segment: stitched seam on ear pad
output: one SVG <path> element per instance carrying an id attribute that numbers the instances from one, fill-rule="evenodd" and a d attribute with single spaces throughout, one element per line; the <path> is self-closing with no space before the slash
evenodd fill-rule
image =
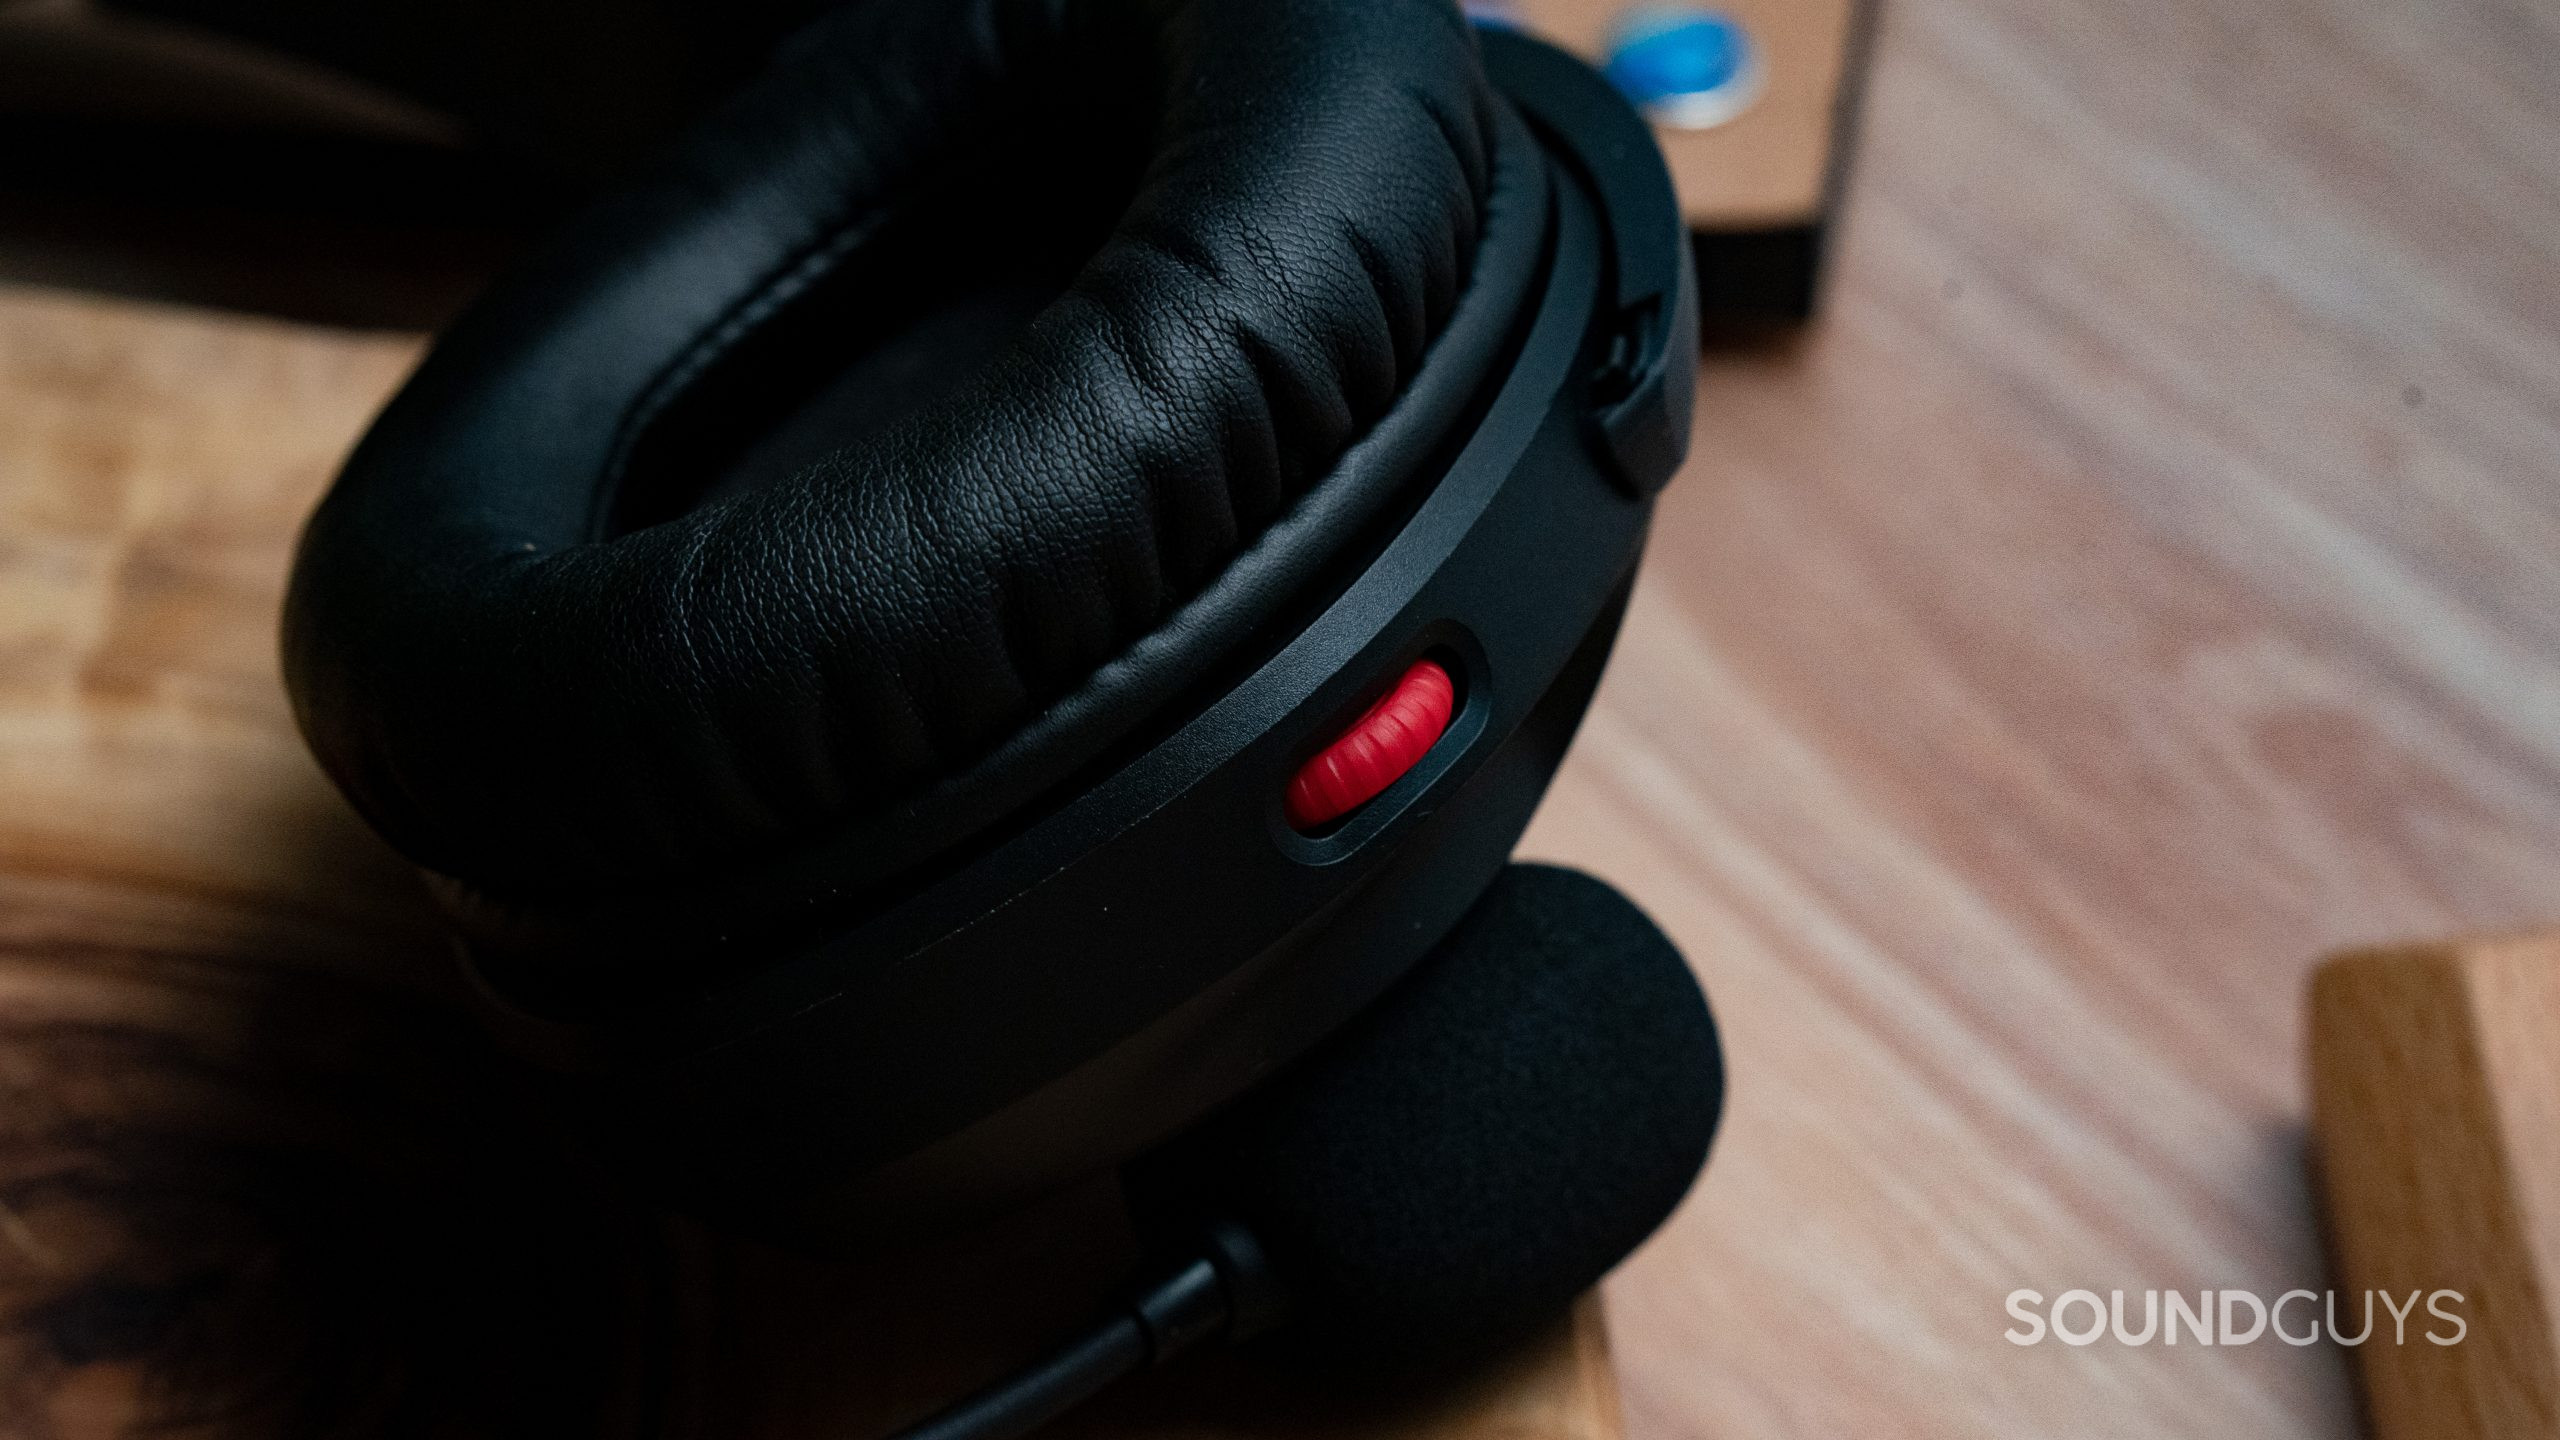
<path id="1" fill-rule="evenodd" d="M 506 895 L 557 896 L 663 883 L 708 859 L 736 867 L 926 805 L 965 756 L 979 770 L 1098 691 L 1143 695 L 1150 685 L 1113 683 L 1206 626 L 1199 601 L 1258 556 L 1263 588 L 1303 581 L 1309 556 L 1271 557 L 1326 515 L 1289 525 L 1344 474 L 1280 413 L 1298 386 L 1332 406 L 1360 396 L 1336 448 L 1403 404 L 1428 360 L 1372 350 L 1436 284 L 1458 287 L 1425 321 L 1448 325 L 1467 308 L 1477 212 L 1427 240 L 1429 189 L 1454 176 L 1473 207 L 1486 203 L 1481 158 L 1455 151 L 1444 106 L 1420 105 L 1441 155 L 1402 183 L 1424 187 L 1387 206 L 1376 239 L 1409 234 L 1431 251 L 1407 267 L 1339 235 L 1368 296 L 1350 311 L 1289 292 L 1309 234 L 1293 232 L 1252 291 L 1177 312 L 1089 286 L 1151 284 L 1148 267 L 1220 276 L 1216 257 L 1124 229 L 1114 258 L 1032 327 L 1103 323 L 1067 312 L 1102 304 L 1117 341 L 1083 348 L 1017 343 L 999 407 L 974 432 L 943 412 L 884 433 L 861 470 L 817 475 L 779 503 L 723 504 L 661 534 L 577 546 L 598 511 L 598 477 L 628 459 L 628 437 L 731 343 L 862 244 L 822 233 L 739 289 L 585 441 L 575 411 L 507 443 L 452 444 L 453 414 L 514 383 L 505 366 L 470 362 L 517 345 L 538 362 L 546 307 L 574 317 L 575 303 L 518 286 L 507 323 L 484 321 L 387 413 L 310 531 L 288 612 L 287 660 L 300 719 L 334 777 L 413 858 Z M 1034 509 L 1032 567 L 1000 583 L 989 551 L 965 569 L 981 600 L 917 612 L 997 628 L 874 639 L 919 597 L 883 586 L 911 573 L 946 584 L 953 531 L 1000 534 Z M 1382 0 L 1188 6 L 1201 26 L 1319 22 L 1333 44 L 1428 23 L 1465 40 L 1456 17 Z M 1041 474 L 1036 439 L 1062 421 L 1083 435 L 1074 465 L 1120 466 L 1108 514 L 1084 491 L 1028 495 L 987 488 L 992 476 Z M 927 785 L 867 789 L 835 799 L 775 792 L 776 776 L 838 792 L 865 784 L 844 749 L 846 695 L 861 695 L 863 734 L 896 739 Z M 1267 504 L 1238 489 L 1269 471 L 1236 426 L 1285 435 L 1281 494 L 1297 493 L 1239 553 L 1234 510 Z M 1264 195 L 1229 198 L 1199 188 L 1221 162 L 1196 133 L 1189 156 L 1156 164 L 1185 175 L 1193 224 L 1251 224 Z M 593 443 L 576 498 L 504 474 L 526 444 L 571 456 Z M 898 658 L 991 643 L 1005 670 L 900 673 Z M 982 512 L 959 516 L 936 455 L 999 468 L 967 475 Z M 1189 338 L 1223 329 L 1229 372 L 1194 378 Z M 1158 468 L 1185 455 L 1235 470 L 1230 486 L 1194 484 Z M 1011 739 L 951 729 L 949 715 L 1019 712 Z M 749 570 L 817 554 L 838 538 L 866 547 L 808 570 Z M 664 647 L 699 644 L 704 612 L 722 617 L 715 652 L 687 658 Z M 1025 372 L 1032 361 L 1121 368 L 1120 378 Z M 1481 116 L 1508 115 L 1473 76 L 1455 89 Z M 1096 392 L 1128 410 L 1118 416 L 1052 413 Z M 1386 193 L 1356 166 L 1335 199 Z M 1302 166 L 1342 139 L 1339 126 L 1297 149 Z M 1082 636 L 1055 627 L 1078 613 L 1104 628 Z M 1286 148 L 1234 164 L 1263 176 Z M 1244 595 L 1229 610 L 1268 612 L 1271 595 Z M 495 667 L 519 693 L 487 693 Z M 768 688 L 736 700 L 739 675 Z M 1376 71 L 1420 62 L 1371 55 Z M 1410 101 L 1425 82 L 1392 78 Z M 912 573 L 906 555 L 944 557 Z M 1090 546 L 1144 546 L 1115 558 Z M 1077 607 L 1049 603 L 1062 585 Z"/>

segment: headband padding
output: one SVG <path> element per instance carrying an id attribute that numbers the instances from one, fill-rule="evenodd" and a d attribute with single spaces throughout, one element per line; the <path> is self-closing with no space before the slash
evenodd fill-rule
<path id="1" fill-rule="evenodd" d="M 1026 731 L 1076 733 L 1048 759 L 1088 755 L 1283 603 L 1439 437 L 1385 425 L 1460 303 L 1495 210 L 1496 126 L 1518 127 L 1485 88 L 1464 21 L 1442 0 L 1206 0 L 1160 5 L 962 0 L 848 7 L 797 39 L 752 91 L 695 130 L 664 165 L 584 217 L 455 325 L 361 446 L 306 533 L 286 611 L 285 660 L 301 726 L 330 773 L 392 842 L 428 868 L 504 894 L 590 893 L 752 859 L 861 820 L 893 827 L 920 794 L 962 780 Z M 889 354 L 851 389 L 878 413 L 851 444 L 745 483 L 719 417 L 754 412 L 781 360 L 839 351 Z M 898 380 L 902 338 L 941 313 L 936 297 L 984 269 L 1055 296 L 1020 325 Z"/>

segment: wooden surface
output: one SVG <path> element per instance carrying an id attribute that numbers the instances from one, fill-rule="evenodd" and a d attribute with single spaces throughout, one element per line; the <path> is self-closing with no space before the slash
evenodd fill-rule
<path id="1" fill-rule="evenodd" d="M 2157 0 L 1891 0 L 1824 322 L 1798 344 L 1710 358 L 1697 456 L 1668 496 L 1616 664 L 1528 848 L 1608 874 L 1661 918 L 1709 983 L 1732 1047 L 1730 1119 L 1706 1183 L 1606 1292 L 1634 1437 L 2346 1436 L 2356 1423 L 2347 1362 L 2331 1348 L 2008 1345 L 2010 1290 L 2329 1287 L 2307 1166 L 2301 992 L 2316 955 L 2347 945 L 2547 921 L 2560 913 L 2560 21 L 2534 0 Z M 211 331 L 167 350 L 89 325 L 0 337 L 0 364 L 39 383 L 3 405 L 7 621 L 60 630 L 42 679 L 102 700 L 29 759 L 12 739 L 0 813 L 6 945 L 111 975 L 164 969 L 116 956 L 279 955 L 313 970 L 400 909 L 377 852 L 291 781 L 267 800 L 124 767 L 166 727 L 200 728 L 281 777 L 298 762 L 274 729 L 263 634 L 163 634 L 147 599 L 174 572 L 269 587 L 282 542 L 196 500 L 112 480 L 191 429 L 239 484 L 316 485 L 329 445 L 251 455 L 239 385 L 389 384 L 406 351 L 388 341 L 333 340 L 293 363 L 253 362 Z M 104 882 L 62 865 L 64 778 L 87 766 L 132 820 Z M 64 428 L 65 392 L 103 376 L 167 391 L 172 417 L 126 432 Z M 305 835 L 314 877 L 279 920 L 224 906 L 268 879 L 234 835 Z M 40 444 L 99 482 L 43 501 L 91 537 L 73 554 L 31 540 L 22 458 Z M 120 577 L 115 599 L 23 620 L 34 577 L 81 564 Z M 150 1307 L 98 1305 L 47 1332 L 111 1358 Z M 231 983 L 224 966 L 180 960 L 200 990 L 163 1008 L 198 1018 Z M 12 1126 L 43 1070 L 11 1061 Z M 22 965 L 12 994 L 65 998 Z M 13 637 L 0 663 L 19 676 L 35 647 Z"/>
<path id="2" fill-rule="evenodd" d="M 2348 1363 L 2333 1347 L 2010 1346 L 2002 1299 L 2013 1289 L 2325 1288 L 2330 1283 L 2306 1161 L 2302 999 L 2315 958 L 2336 948 L 2560 919 L 2560 83 L 2560 20 L 2549 5 L 2498 0 L 1887 0 L 1826 317 L 1795 349 L 1714 357 L 1700 398 L 1700 447 L 1666 499 L 1616 664 L 1528 848 L 1603 870 L 1662 918 L 1704 976 L 1732 1044 L 1729 1122 L 1702 1189 L 1606 1292 L 1634 1437 L 2349 1436 L 2357 1423 Z"/>
<path id="3" fill-rule="evenodd" d="M 2379 1440 L 2545 1440 L 2560 1431 L 2560 1140 L 2560 931 L 2520 936 L 2361 952 L 2325 964 L 2314 983 L 2309 1036 L 2315 1129 L 2342 1289 L 2389 1292 L 2403 1308 L 2418 1293 L 2464 1319 L 2462 1330 L 2418 1311 L 2419 1328 L 2459 1343 L 2366 1343 L 2355 1352 Z"/>
<path id="4" fill-rule="evenodd" d="M 1108 1197 L 1079 1196 L 943 1251 L 829 1266 L 724 1244 L 618 1201 L 541 1124 L 538 1081 L 495 1065 L 446 1001 L 434 920 L 415 884 L 330 791 L 295 737 L 275 674 L 275 610 L 294 532 L 353 436 L 415 358 L 417 342 L 0 287 L 0 1435 L 91 1438 L 175 1423 L 182 1434 L 297 1435 L 323 1423 L 365 1434 L 847 1436 L 880 1433 L 1031 1353 L 1118 1283 L 1132 1254 Z M 1619 1414 L 1596 1304 L 1487 1374 L 1394 1395 L 1325 1399 L 1253 1365 L 1230 1362 L 1124 1395 L 1070 1433 L 1093 1437 L 1335 1437 L 1346 1440 L 1616 1440 Z"/>

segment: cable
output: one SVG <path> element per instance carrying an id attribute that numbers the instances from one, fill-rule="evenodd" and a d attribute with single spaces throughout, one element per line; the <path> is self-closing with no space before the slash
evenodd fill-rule
<path id="1" fill-rule="evenodd" d="M 892 1440 L 1019 1440 L 1125 1376 L 1166 1361 L 1228 1331 L 1233 1310 L 1222 1271 L 1210 1258 L 1197 1258 L 1183 1264 L 1088 1331 L 1041 1359 L 895 1436 Z"/>
<path id="2" fill-rule="evenodd" d="M 895 1440 L 1018 1440 L 1099 1392 L 1112 1382 L 1147 1366 L 1150 1351 L 1144 1330 L 1134 1313 L 1120 1313 L 1034 1364 L 973 1395 L 897 1436 Z"/>

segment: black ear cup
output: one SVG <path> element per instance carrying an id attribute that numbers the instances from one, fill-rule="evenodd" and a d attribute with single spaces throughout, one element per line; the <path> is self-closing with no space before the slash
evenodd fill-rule
<path id="1" fill-rule="evenodd" d="M 1578 946 L 1666 956 L 1578 883 L 1514 877 L 1480 908 L 1451 981 L 1396 985 L 1499 874 L 1599 681 L 1657 493 L 1685 445 L 1695 356 L 1687 239 L 1644 125 L 1596 73 L 1522 35 L 1474 32 L 1449 0 L 879 0 L 831 9 L 626 188 L 599 202 L 450 330 L 359 447 L 305 533 L 284 614 L 286 681 L 315 754 L 367 818 L 425 871 L 457 922 L 473 1001 L 511 1047 L 585 1079 L 598 1133 L 679 1204 L 785 1242 L 852 1249 L 983 1215 L 1126 1161 L 1284 1067 L 1393 990 L 1471 1020 L 1368 1019 L 1339 1097 L 1311 1080 L 1231 1146 L 1231 1171 L 1297 1169 L 1379 1205 L 1320 1225 L 1317 1193 L 1273 1179 L 1257 1216 L 1344 1308 L 1385 1316 L 1407 1288 L 1455 1333 L 1499 1330 L 1586 1282 L 1677 1196 L 1713 1112 L 1664 1112 L 1660 1132 L 1592 1142 L 1586 1096 L 1634 1117 L 1641 1076 L 1699 1094 L 1696 997 L 1621 1016 L 1557 957 Z M 1425 662 L 1449 682 L 1445 720 L 1321 824 L 1288 809 L 1294 778 Z M 1449 1197 L 1452 1251 L 1409 1250 L 1432 1182 L 1401 1192 L 1384 1156 L 1433 1155 L 1496 1201 Z M 1562 1236 L 1493 1291 L 1432 1289 L 1516 1239 L 1487 1204 Z M 1606 1200 L 1577 1209 L 1500 1157 L 1507 1144 L 1569 1156 Z M 1442 1072 L 1447 1094 L 1496 1094 L 1525 1132 L 1486 1130 L 1427 1104 Z M 1512 1033 L 1515 1074 L 1453 1040 Z M 1624 1023 L 1641 1044 L 1612 1056 L 1583 1043 Z"/>
<path id="2" fill-rule="evenodd" d="M 1454 931 L 1376 1006 L 1263 1090 L 1130 1172 L 1133 1202 L 1156 1230 L 1174 1238 L 1220 1220 L 1241 1222 L 1261 1246 L 1299 1343 L 1336 1358 L 1383 1367 L 1455 1359 L 1513 1340 L 1561 1311 L 1662 1223 L 1703 1166 L 1721 1111 L 1723 1079 L 1719 1042 L 1701 990 L 1675 947 L 1633 904 L 1602 882 L 1568 869 L 1512 865 Z"/>
<path id="3" fill-rule="evenodd" d="M 415 861 L 487 895 L 530 899 L 652 889 L 768 859 L 899 807 L 930 806 L 1037 721 L 1036 743 L 1008 754 L 1013 800 L 1091 757 L 1315 576 L 1428 452 L 1474 393 L 1518 298 L 1492 297 L 1462 356 L 1443 354 L 1497 211 L 1498 112 L 1456 11 L 1424 0 L 1199 0 L 1180 6 L 968 0 L 964 4 L 846 6 L 788 44 L 768 75 L 456 325 L 358 451 L 306 534 L 286 611 L 286 670 L 305 735 L 361 811 Z M 1249 585 L 1218 585 L 1250 553 Z"/>

